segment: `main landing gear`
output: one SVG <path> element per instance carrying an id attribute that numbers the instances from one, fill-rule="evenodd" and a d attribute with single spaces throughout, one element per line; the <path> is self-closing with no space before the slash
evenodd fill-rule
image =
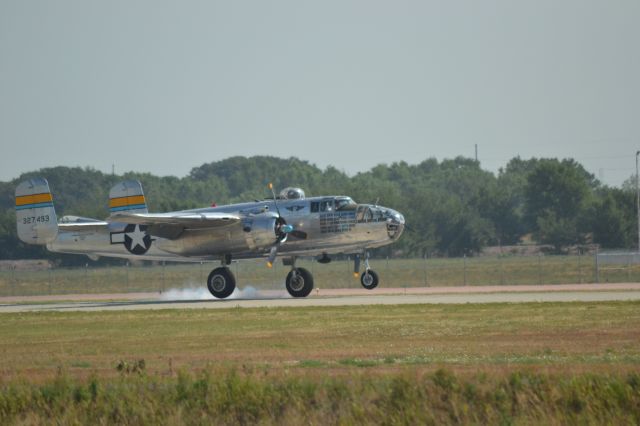
<path id="1" fill-rule="evenodd" d="M 234 291 L 236 287 L 236 281 L 234 275 L 227 266 L 232 262 L 230 256 L 225 256 L 220 267 L 214 269 L 209 275 L 207 281 L 207 286 L 211 294 L 215 297 L 221 299 L 229 297 Z M 286 259 L 286 263 L 292 267 L 286 278 L 285 284 L 288 292 L 292 297 L 306 297 L 312 292 L 314 285 L 313 276 L 307 269 L 299 267 L 295 267 L 295 258 Z"/>
<path id="2" fill-rule="evenodd" d="M 207 281 L 207 286 L 210 292 L 214 297 L 223 299 L 229 297 L 234 291 L 236 287 L 236 281 L 234 276 L 228 266 L 231 262 L 231 255 L 225 255 L 221 260 L 222 266 L 214 269 L 209 275 Z"/>
<path id="3" fill-rule="evenodd" d="M 215 269 L 210 273 L 207 282 L 207 286 L 212 295 L 217 298 L 223 299 L 228 297 L 232 294 L 236 287 L 235 277 L 228 267 L 224 266 Z M 286 278 L 286 289 L 292 297 L 305 297 L 309 295 L 313 289 L 314 284 L 312 275 L 306 268 L 292 268 Z"/>
<path id="4" fill-rule="evenodd" d="M 286 278 L 286 289 L 292 297 L 305 297 L 309 295 L 313 289 L 314 283 L 312 274 L 307 270 L 303 268 L 294 268 L 289 273 Z"/>
<path id="5" fill-rule="evenodd" d="M 217 298 L 222 299 L 229 297 L 234 291 L 236 287 L 236 279 L 228 266 L 231 262 L 231 256 L 225 256 L 220 267 L 214 269 L 209 275 L 207 281 L 207 286 L 212 295 Z M 285 285 L 287 291 L 291 296 L 296 298 L 307 297 L 312 291 L 314 287 L 313 275 L 307 269 L 295 266 L 296 258 L 285 258 L 285 264 L 292 267 L 286 278 Z M 377 273 L 369 267 L 369 255 L 366 251 L 363 255 L 365 270 L 360 276 L 361 285 L 367 290 L 371 290 L 377 287 L 379 282 L 379 278 Z M 360 255 L 354 256 L 354 273 L 357 277 L 360 273 Z"/>
<path id="6" fill-rule="evenodd" d="M 209 290 L 214 297 L 223 299 L 228 297 L 232 294 L 236 287 L 236 281 L 234 276 L 229 267 L 223 266 L 215 269 L 209 274 L 207 281 L 207 286 Z"/>

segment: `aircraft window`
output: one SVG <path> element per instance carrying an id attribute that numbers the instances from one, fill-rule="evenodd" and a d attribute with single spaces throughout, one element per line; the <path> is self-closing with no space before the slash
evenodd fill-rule
<path id="1" fill-rule="evenodd" d="M 317 213 L 319 210 L 319 202 L 311 202 L 311 208 L 310 206 L 311 213 Z"/>
<path id="2" fill-rule="evenodd" d="M 365 213 L 367 209 L 361 206 L 361 207 L 358 208 L 356 215 L 356 221 L 360 223 L 364 221 L 364 219 Z"/>
<path id="3" fill-rule="evenodd" d="M 334 204 L 333 200 L 324 200 L 320 202 L 320 211 L 323 212 L 329 212 L 334 210 Z"/>
<path id="4" fill-rule="evenodd" d="M 366 213 L 365 214 L 365 221 L 368 222 L 372 220 L 373 218 L 372 212 L 371 209 L 367 209 Z"/>
<path id="5" fill-rule="evenodd" d="M 336 209 L 337 211 L 344 210 L 351 210 L 355 209 L 357 205 L 356 204 L 351 198 L 341 198 L 336 200 Z"/>

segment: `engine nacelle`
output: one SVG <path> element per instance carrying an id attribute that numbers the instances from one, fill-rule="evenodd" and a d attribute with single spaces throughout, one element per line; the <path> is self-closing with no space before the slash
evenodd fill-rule
<path id="1" fill-rule="evenodd" d="M 245 238 L 247 245 L 250 250 L 269 250 L 277 240 L 276 226 L 277 222 L 277 216 L 256 216 L 243 219 L 243 229 Z"/>

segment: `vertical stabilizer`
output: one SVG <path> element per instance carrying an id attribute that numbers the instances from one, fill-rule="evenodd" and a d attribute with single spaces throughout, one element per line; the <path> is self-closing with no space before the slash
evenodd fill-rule
<path id="1" fill-rule="evenodd" d="M 109 208 L 111 214 L 120 212 L 135 213 L 147 213 L 148 211 L 141 183 L 136 180 L 127 180 L 116 185 L 110 190 L 109 197 Z"/>
<path id="2" fill-rule="evenodd" d="M 29 244 L 38 244 L 43 245 L 54 240 L 58 233 L 57 219 L 53 204 L 53 200 L 47 180 L 42 178 L 35 178 L 24 181 L 17 186 L 15 193 L 18 238 L 22 241 Z"/>

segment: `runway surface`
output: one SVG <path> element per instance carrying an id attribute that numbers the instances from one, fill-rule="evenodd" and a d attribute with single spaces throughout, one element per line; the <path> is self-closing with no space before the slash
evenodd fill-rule
<path id="1" fill-rule="evenodd" d="M 21 297 L 0 297 L 0 313 L 63 311 L 106 311 L 172 309 L 211 309 L 334 306 L 425 304 L 504 303 L 542 302 L 565 302 L 578 301 L 587 302 L 640 300 L 640 283 L 628 284 L 583 284 L 569 285 L 446 287 L 432 288 L 384 288 L 368 291 L 361 289 L 316 290 L 309 298 L 293 299 L 284 291 L 267 290 L 237 291 L 230 299 L 218 300 L 201 293 L 197 298 L 187 292 L 166 293 L 162 295 L 155 293 L 105 294 L 95 295 L 68 295 Z"/>

